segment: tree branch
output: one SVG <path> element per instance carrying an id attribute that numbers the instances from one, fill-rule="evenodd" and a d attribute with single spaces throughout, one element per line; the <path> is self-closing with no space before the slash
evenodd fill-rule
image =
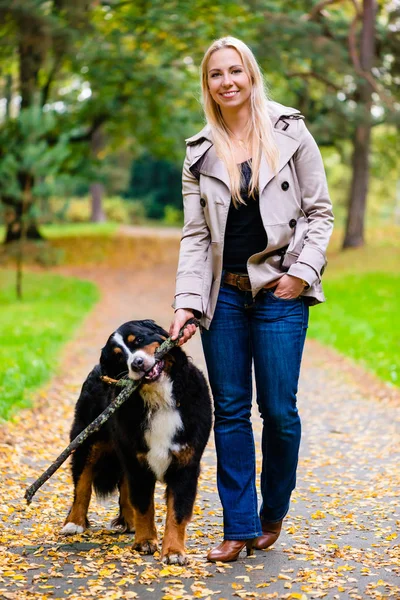
<path id="1" fill-rule="evenodd" d="M 92 124 L 86 132 L 86 133 L 79 135 L 70 138 L 70 142 L 76 143 L 77 142 L 82 142 L 89 141 L 94 133 L 110 118 L 110 113 L 101 113 L 94 118 Z"/>
<path id="2" fill-rule="evenodd" d="M 310 21 L 314 21 L 319 19 L 324 8 L 329 5 L 339 2 L 340 4 L 344 0 L 322 0 L 312 8 L 311 12 L 306 15 L 306 20 Z"/>
<path id="3" fill-rule="evenodd" d="M 330 81 L 326 78 L 319 74 L 314 72 L 291 72 L 287 73 L 287 77 L 299 77 L 305 79 L 312 78 L 322 82 L 328 87 L 333 89 L 334 91 L 338 92 L 342 90 L 342 88 Z"/>
<path id="4" fill-rule="evenodd" d="M 47 102 L 49 96 L 51 84 L 52 84 L 55 76 L 58 70 L 59 66 L 61 62 L 61 57 L 58 57 L 55 61 L 53 66 L 48 76 L 47 80 L 45 84 L 42 88 L 41 94 L 42 102 L 42 106 L 44 106 Z"/>
<path id="5" fill-rule="evenodd" d="M 391 111 L 396 112 L 395 102 L 386 92 L 383 87 L 376 81 L 371 72 L 363 69 L 361 63 L 357 47 L 356 32 L 357 24 L 363 18 L 363 13 L 357 1 L 358 0 L 351 0 L 355 9 L 355 14 L 349 29 L 348 40 L 349 53 L 355 71 L 360 77 L 364 78 L 378 95 L 384 104 L 386 104 Z"/>
<path id="6" fill-rule="evenodd" d="M 101 428 L 104 424 L 126 400 L 130 397 L 137 387 L 142 383 L 142 379 L 134 381 L 130 380 L 125 380 L 117 381 L 116 384 L 124 388 L 118 395 L 96 419 L 91 423 L 79 434 L 71 442 L 50 466 L 32 485 L 27 488 L 24 496 L 29 506 L 34 495 L 37 491 L 55 472 L 65 461 L 71 453 L 85 441 L 88 437 Z M 173 347 L 177 345 L 184 333 L 184 328 L 189 324 L 200 325 L 196 318 L 190 318 L 180 330 L 177 339 L 173 340 L 169 337 L 160 345 L 155 352 L 154 356 L 157 362 L 170 351 Z M 113 380 L 105 381 L 111 385 Z"/>

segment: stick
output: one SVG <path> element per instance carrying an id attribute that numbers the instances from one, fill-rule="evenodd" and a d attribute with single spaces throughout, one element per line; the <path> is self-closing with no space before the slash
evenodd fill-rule
<path id="1" fill-rule="evenodd" d="M 65 461 L 73 451 L 83 443 L 90 435 L 99 430 L 112 415 L 131 395 L 139 386 L 142 382 L 142 378 L 136 381 L 130 380 L 118 380 L 115 385 L 123 385 L 123 389 L 118 395 L 101 414 L 78 435 L 48 468 L 26 491 L 24 497 L 29 505 L 38 489 L 46 482 Z M 172 340 L 169 336 L 154 353 L 154 355 L 157 362 L 174 347 L 182 337 L 184 328 L 189 324 L 194 324 L 198 326 L 198 320 L 194 318 L 188 320 L 180 330 L 176 340 Z M 104 376 L 103 381 L 112 384 L 115 380 Z"/>

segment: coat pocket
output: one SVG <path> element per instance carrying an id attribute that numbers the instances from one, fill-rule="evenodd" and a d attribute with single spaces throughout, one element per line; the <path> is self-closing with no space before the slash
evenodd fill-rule
<path id="1" fill-rule="evenodd" d="M 306 217 L 302 216 L 297 219 L 297 220 L 293 235 L 290 241 L 285 255 L 283 261 L 282 266 L 284 270 L 288 270 L 291 265 L 295 263 L 303 248 L 305 238 L 308 232 L 308 221 Z"/>

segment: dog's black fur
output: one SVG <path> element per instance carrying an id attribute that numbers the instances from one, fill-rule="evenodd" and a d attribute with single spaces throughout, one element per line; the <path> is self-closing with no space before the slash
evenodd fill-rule
<path id="1" fill-rule="evenodd" d="M 101 353 L 100 362 L 87 377 L 76 405 L 71 435 L 72 440 L 107 407 L 122 388 L 103 382 L 100 377 L 105 375 L 113 379 L 127 378 L 138 379 L 145 376 L 140 386 L 100 430 L 75 451 L 72 458 L 72 471 L 75 490 L 74 502 L 63 528 L 63 534 L 79 533 L 88 526 L 87 513 L 92 486 L 100 496 L 108 495 L 118 487 L 120 491 L 120 513 L 113 525 L 129 531 L 135 530 L 135 548 L 146 553 L 153 553 L 157 547 L 157 536 L 154 521 L 154 490 L 156 478 L 166 483 L 167 518 L 162 550 L 162 557 L 165 562 L 185 564 L 185 528 L 191 517 L 196 494 L 201 458 L 211 430 L 211 401 L 205 378 L 180 347 L 174 347 L 161 363 L 155 364 L 153 356 L 155 350 L 169 334 L 152 320 L 129 321 L 120 326 L 109 338 Z"/>

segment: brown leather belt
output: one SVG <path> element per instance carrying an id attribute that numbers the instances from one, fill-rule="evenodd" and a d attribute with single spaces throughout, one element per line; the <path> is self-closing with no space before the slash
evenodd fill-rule
<path id="1" fill-rule="evenodd" d="M 230 272 L 225 272 L 223 279 L 224 283 L 238 287 L 239 290 L 244 291 L 251 291 L 251 284 L 250 279 L 248 275 L 232 273 Z M 262 287 L 265 289 L 276 287 L 278 282 L 279 281 L 275 280 L 271 282 Z"/>

